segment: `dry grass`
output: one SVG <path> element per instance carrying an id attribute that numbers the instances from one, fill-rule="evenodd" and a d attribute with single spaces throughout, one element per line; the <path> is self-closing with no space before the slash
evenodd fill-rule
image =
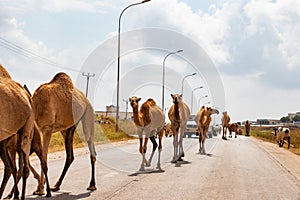
<path id="1" fill-rule="evenodd" d="M 250 135 L 263 140 L 266 141 L 271 142 L 275 144 L 277 144 L 276 139 L 274 136 L 274 134 L 273 127 L 262 127 L 259 126 L 255 127 L 251 127 L 251 130 Z M 300 155 L 300 128 L 297 126 L 290 126 L 291 134 L 291 145 L 289 150 L 294 153 L 298 155 Z M 285 143 L 283 148 L 287 148 L 287 143 Z"/>
<path id="2" fill-rule="evenodd" d="M 135 130 L 135 125 L 130 121 L 124 120 L 120 120 L 119 123 L 119 130 L 117 133 L 115 130 L 115 122 L 114 118 L 110 117 L 106 117 L 100 116 L 101 117 L 97 117 L 94 124 L 95 128 L 95 135 L 94 139 L 96 144 L 103 143 L 113 142 L 126 140 L 133 139 L 136 131 Z M 63 150 L 65 149 L 64 145 L 64 141 L 62 136 L 60 132 L 57 132 L 52 134 L 52 136 L 49 147 L 49 151 L 51 152 Z M 85 138 L 83 133 L 81 124 L 79 124 L 74 135 L 73 144 L 74 148 L 76 148 L 86 146 Z"/>

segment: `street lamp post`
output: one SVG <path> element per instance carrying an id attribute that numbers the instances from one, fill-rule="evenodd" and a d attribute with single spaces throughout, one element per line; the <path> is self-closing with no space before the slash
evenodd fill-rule
<path id="1" fill-rule="evenodd" d="M 181 93 L 183 96 L 183 94 L 184 80 L 188 77 L 196 75 L 197 73 L 196 72 L 185 76 L 182 80 L 181 89 Z"/>
<path id="2" fill-rule="evenodd" d="M 200 103 L 201 99 L 206 98 L 209 96 L 207 95 L 200 97 L 198 101 L 198 105 L 200 106 Z"/>
<path id="3" fill-rule="evenodd" d="M 173 54 L 179 53 L 184 51 L 183 50 L 179 50 L 177 51 L 171 52 L 165 56 L 164 60 L 163 61 L 163 74 L 162 81 L 163 79 L 162 84 L 162 109 L 164 112 L 164 95 L 165 79 L 165 62 L 167 57 Z"/>
<path id="4" fill-rule="evenodd" d="M 119 113 L 119 87 L 120 69 L 120 38 L 121 22 L 121 18 L 124 12 L 124 11 L 133 6 L 139 5 L 151 1 L 149 0 L 144 0 L 141 2 L 132 4 L 123 9 L 121 13 L 120 14 L 118 22 L 118 50 L 117 67 L 117 99 L 116 116 L 116 132 L 118 131 Z"/>
<path id="5" fill-rule="evenodd" d="M 195 90 L 203 88 L 203 86 L 199 86 L 201 87 L 197 87 L 192 90 L 191 101 L 191 112 L 193 115 L 193 95 Z"/>

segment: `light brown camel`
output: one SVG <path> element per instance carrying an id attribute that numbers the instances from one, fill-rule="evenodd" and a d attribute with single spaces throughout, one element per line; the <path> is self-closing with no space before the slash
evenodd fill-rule
<path id="1" fill-rule="evenodd" d="M 176 163 L 178 161 L 182 160 L 182 157 L 184 157 L 184 152 L 182 143 L 185 130 L 186 130 L 187 122 L 190 116 L 190 110 L 188 106 L 182 101 L 182 94 L 171 94 L 171 96 L 173 100 L 173 104 L 170 108 L 168 114 L 169 119 L 171 123 L 171 128 L 173 135 L 173 139 L 174 155 L 172 161 L 172 163 Z"/>
<path id="2" fill-rule="evenodd" d="M 0 196 L 2 196 L 3 190 L 12 172 L 15 184 L 14 191 L 14 198 L 17 199 L 19 194 L 17 185 L 18 181 L 15 160 L 16 149 L 19 148 L 20 165 L 20 169 L 22 172 L 23 177 L 22 194 L 21 199 L 25 199 L 26 181 L 29 174 L 29 158 L 31 143 L 33 137 L 34 123 L 34 113 L 32 112 L 31 99 L 29 95 L 21 85 L 11 79 L 11 77 L 2 65 L 0 65 L 0 103 L 1 107 L 0 118 L 1 118 L 0 125 L 0 156 L 5 165 L 5 169 L 0 191 Z M 43 169 L 45 172 L 46 180 L 48 180 L 47 175 L 47 165 L 44 165 Z M 47 187 L 47 197 L 51 197 L 50 187 Z"/>
<path id="3" fill-rule="evenodd" d="M 154 154 L 157 147 L 157 142 L 156 144 L 155 138 L 156 134 L 159 134 L 158 160 L 157 165 L 157 169 L 161 171 L 160 158 L 162 147 L 162 141 L 163 131 L 161 131 L 164 126 L 165 118 L 163 112 L 159 106 L 157 106 L 155 101 L 151 98 L 142 104 L 139 111 L 139 102 L 141 99 L 134 96 L 129 98 L 130 104 L 133 110 L 133 116 L 134 122 L 136 126 L 139 139 L 140 143 L 139 151 L 142 156 L 142 161 L 140 171 L 144 171 L 145 170 L 144 166 L 150 166 Z M 146 160 L 145 155 L 146 154 L 148 138 L 150 138 L 150 140 L 153 144 L 153 149 L 149 161 Z M 143 143 L 143 135 L 145 135 L 144 145 Z"/>
<path id="4" fill-rule="evenodd" d="M 25 200 L 26 180 L 29 174 L 29 158 L 31 142 L 33 136 L 34 120 L 34 114 L 32 111 L 31 101 L 30 97 L 20 84 L 14 81 L 9 78 L 0 78 L 0 103 L 1 107 L 0 118 L 1 118 L 0 125 L 0 137 L 1 145 L 0 143 L 1 151 L 0 155 L 4 164 L 6 169 L 6 173 L 9 173 L 9 177 L 11 173 L 13 174 L 15 183 L 14 198 L 18 198 L 19 192 L 17 186 L 18 181 L 16 174 L 16 167 L 14 157 L 10 155 L 9 150 L 9 145 L 13 144 L 17 146 L 13 136 L 17 133 L 20 140 L 18 144 L 20 149 L 20 158 L 23 162 L 23 165 L 19 166 L 23 169 L 23 177 L 22 194 L 21 198 Z M 47 179 L 47 170 L 45 167 L 45 175 Z M 49 192 L 46 196 L 51 196 Z M 2 192 L 0 195 L 2 196 Z"/>
<path id="5" fill-rule="evenodd" d="M 232 138 L 232 132 L 236 133 L 235 134 L 235 138 L 237 138 L 237 137 L 239 126 L 237 123 L 233 123 L 229 124 L 228 131 L 229 129 L 229 138 Z"/>
<path id="6" fill-rule="evenodd" d="M 92 106 L 84 94 L 75 88 L 70 77 L 64 73 L 57 73 L 49 83 L 42 84 L 34 93 L 32 97 L 33 103 L 33 109 L 35 113 L 35 120 L 43 135 L 43 154 L 47 161 L 48 148 L 52 133 L 60 131 L 65 141 L 66 159 L 62 174 L 57 182 L 51 190 L 56 191 L 60 190 L 63 179 L 67 171 L 74 159 L 73 148 L 73 138 L 76 127 L 81 120 L 83 129 L 90 153 L 91 167 L 91 180 L 87 190 L 96 190 L 95 181 L 95 171 L 96 153 L 94 145 L 94 111 Z M 39 185 L 40 192 L 43 192 L 43 185 Z M 41 175 L 42 181 L 41 179 L 42 184 L 44 176 Z"/>
<path id="7" fill-rule="evenodd" d="M 208 107 L 202 106 L 199 111 L 195 117 L 195 121 L 198 127 L 199 139 L 199 153 L 202 154 L 206 154 L 205 148 L 204 143 L 205 145 L 206 135 L 207 133 L 210 125 L 211 119 L 211 115 L 214 114 L 219 114 L 219 111 L 210 107 Z"/>
<path id="8" fill-rule="evenodd" d="M 224 110 L 222 117 L 221 121 L 222 121 L 223 132 L 222 139 L 227 140 L 226 133 L 227 135 L 227 128 L 229 128 L 229 126 L 230 118 L 227 112 L 225 111 Z"/>

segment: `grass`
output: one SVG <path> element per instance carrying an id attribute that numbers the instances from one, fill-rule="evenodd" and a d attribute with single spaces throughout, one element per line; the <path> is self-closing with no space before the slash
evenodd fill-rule
<path id="1" fill-rule="evenodd" d="M 95 144 L 114 142 L 128 140 L 133 139 L 136 132 L 135 126 L 132 121 L 124 120 L 119 120 L 119 130 L 117 133 L 115 130 L 115 119 L 111 117 L 97 116 L 94 123 L 95 133 L 94 138 Z M 65 149 L 64 145 L 64 141 L 62 136 L 60 132 L 57 132 L 52 134 L 52 135 L 49 147 L 49 151 L 51 152 L 63 150 Z M 82 147 L 86 145 L 85 139 L 81 124 L 80 123 L 76 130 L 74 135 L 73 144 L 74 148 Z"/>
<path id="2" fill-rule="evenodd" d="M 268 142 L 273 142 L 271 143 L 277 144 L 276 139 L 274 135 L 273 127 L 255 126 L 257 127 L 251 127 L 250 135 Z M 291 145 L 289 150 L 294 153 L 298 155 L 300 155 L 300 130 L 298 126 L 290 126 L 291 134 Z M 283 147 L 287 149 L 287 143 L 285 143 Z"/>

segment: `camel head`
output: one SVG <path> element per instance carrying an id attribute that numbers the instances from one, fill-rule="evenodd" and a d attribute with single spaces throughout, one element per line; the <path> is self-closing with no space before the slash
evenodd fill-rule
<path id="1" fill-rule="evenodd" d="M 182 94 L 171 94 L 172 100 L 173 98 L 173 103 L 176 104 L 177 104 L 182 101 Z"/>
<path id="2" fill-rule="evenodd" d="M 138 102 L 142 99 L 135 96 L 133 96 L 129 98 L 130 105 L 133 107 L 138 107 Z"/>
<path id="3" fill-rule="evenodd" d="M 216 109 L 209 107 L 207 107 L 207 111 L 210 115 L 215 114 L 219 114 L 219 111 Z"/>

